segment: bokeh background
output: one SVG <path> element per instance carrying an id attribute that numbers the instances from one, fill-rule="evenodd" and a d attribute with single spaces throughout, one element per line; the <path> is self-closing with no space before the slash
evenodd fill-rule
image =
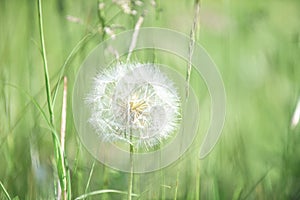
<path id="1" fill-rule="evenodd" d="M 223 78 L 227 96 L 227 112 L 226 121 L 222 135 L 217 145 L 208 157 L 202 160 L 198 159 L 200 139 L 195 141 L 191 149 L 177 162 L 168 167 L 157 172 L 135 176 L 133 192 L 140 195 L 140 199 L 300 199 L 300 124 L 291 124 L 300 93 L 300 1 L 294 0 L 241 1 L 237 0 L 201 0 L 200 5 L 199 30 L 196 31 L 196 39 L 208 52 L 216 64 Z M 23 1 L 0 0 L 0 7 L 0 180 L 3 185 L 0 191 L 0 199 L 7 199 L 4 193 L 5 189 L 11 198 L 28 199 L 52 199 L 56 197 L 57 179 L 52 138 L 48 127 L 31 98 L 35 99 L 48 115 L 42 60 L 40 49 L 37 10 L 37 3 L 31 0 Z M 83 1 L 59 0 L 55 1 L 43 1 L 44 30 L 51 86 L 53 90 L 59 77 L 63 64 L 74 48 L 86 35 L 93 34 L 81 43 L 63 73 L 68 79 L 67 123 L 66 136 L 66 154 L 71 173 L 72 199 L 92 191 L 100 191 L 106 189 L 127 190 L 128 174 L 116 171 L 104 166 L 93 158 L 81 144 L 74 127 L 72 115 L 72 88 L 80 65 L 91 49 L 100 42 L 122 31 L 132 29 L 141 15 L 145 16 L 141 27 L 153 26 L 173 29 L 189 35 L 194 21 L 195 1 L 166 0 L 130 1 L 129 10 L 125 5 L 127 1 L 113 0 L 95 1 L 97 0 Z M 55 103 L 55 123 L 58 131 L 61 123 L 62 85 Z M 125 195 L 105 193 L 89 197 L 88 199 L 123 199 Z M 204 92 L 197 90 L 200 100 L 200 108 L 210 111 L 205 105 L 209 104 L 209 96 Z M 207 125 L 200 124 L 199 132 Z M 197 89 L 197 82 L 193 80 L 193 86 Z"/>

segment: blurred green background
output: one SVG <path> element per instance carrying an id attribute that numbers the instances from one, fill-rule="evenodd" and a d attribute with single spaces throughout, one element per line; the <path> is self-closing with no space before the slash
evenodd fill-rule
<path id="1" fill-rule="evenodd" d="M 300 125 L 291 129 L 291 120 L 300 95 L 300 0 L 241 1 L 237 0 L 202 0 L 200 10 L 200 30 L 196 35 L 197 40 L 208 52 L 218 67 L 223 78 L 227 96 L 227 112 L 226 121 L 222 135 L 217 145 L 211 154 L 203 160 L 198 159 L 200 140 L 195 141 L 191 149 L 177 162 L 168 167 L 157 172 L 135 176 L 133 193 L 139 194 L 141 199 L 300 199 Z M 36 1 L 31 0 L 23 1 L 0 0 L 0 180 L 12 198 L 27 199 L 55 199 L 57 179 L 52 138 L 46 123 L 28 96 L 24 95 L 24 91 L 28 92 L 42 107 L 47 114 L 45 85 L 40 48 Z M 89 33 L 95 33 L 88 41 L 83 43 L 63 73 L 68 77 L 68 92 L 66 146 L 66 154 L 71 172 L 72 199 L 88 192 L 106 189 L 126 191 L 128 174 L 119 172 L 104 166 L 93 158 L 80 143 L 73 123 L 72 112 L 72 89 L 80 64 L 93 47 L 103 40 L 111 36 L 111 32 L 116 33 L 133 28 L 142 13 L 145 17 L 142 27 L 154 26 L 173 29 L 189 35 L 194 19 L 194 1 L 167 0 L 147 1 L 141 4 L 131 1 L 130 9 L 137 12 L 129 15 L 124 8 L 124 1 L 99 1 L 94 0 L 84 1 L 57 0 L 55 1 L 43 1 L 44 28 L 47 54 L 52 89 L 55 87 L 62 65 L 76 44 Z M 55 123 L 58 130 L 60 126 L 62 95 L 61 86 L 55 105 Z M 127 196 L 105 193 L 88 199 L 121 199 Z M 199 91 L 198 96 L 207 104 L 210 98 Z M 3 188 L 0 192 L 0 199 L 6 199 Z M 99 14 L 99 3 L 104 6 Z"/>

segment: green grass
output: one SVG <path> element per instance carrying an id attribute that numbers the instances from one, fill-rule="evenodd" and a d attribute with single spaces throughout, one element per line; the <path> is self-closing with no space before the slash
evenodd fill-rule
<path id="1" fill-rule="evenodd" d="M 177 162 L 157 172 L 134 175 L 131 199 L 174 199 L 175 194 L 178 199 L 300 199 L 300 193 L 300 147 L 300 124 L 292 130 L 290 124 L 300 93 L 300 12 L 300 2 L 296 0 L 278 1 L 248 1 L 228 0 L 206 1 L 202 0 L 200 11 L 200 30 L 195 37 L 199 43 L 204 46 L 218 66 L 224 81 L 227 97 L 227 116 L 223 133 L 216 147 L 210 155 L 203 160 L 198 160 L 199 148 L 203 134 L 208 126 L 210 101 L 208 92 L 203 82 L 197 81 L 197 74 L 191 73 L 191 85 L 198 89 L 196 94 L 200 101 L 200 135 L 186 154 Z M 0 199 L 53 199 L 57 196 L 58 178 L 71 199 L 126 199 L 130 174 L 120 172 L 109 168 L 96 161 L 81 144 L 76 132 L 72 116 L 72 89 L 80 65 L 93 47 L 103 40 L 109 38 L 109 34 L 103 34 L 103 27 L 110 25 L 121 25 L 116 33 L 134 28 L 136 22 L 143 9 L 147 7 L 142 27 L 155 26 L 173 29 L 189 35 L 193 22 L 193 0 L 187 1 L 158 0 L 155 8 L 149 5 L 137 8 L 137 16 L 125 15 L 119 7 L 107 0 L 103 1 L 106 5 L 103 12 L 97 12 L 97 0 L 77 2 L 68 0 L 60 1 L 42 1 L 43 32 L 40 32 L 37 1 L 17 1 L 1 0 L 0 5 L 0 171 Z M 65 151 L 66 161 L 59 152 L 60 147 L 53 135 L 59 133 L 63 89 L 62 76 L 68 76 L 67 122 Z M 170 58 L 163 52 L 156 52 L 164 63 L 173 66 L 187 65 L 181 60 L 175 57 Z M 152 50 L 144 53 L 145 60 L 155 60 Z M 65 173 L 70 170 L 70 189 L 65 181 Z M 79 18 L 81 22 L 77 23 L 66 19 L 67 15 Z M 43 34 L 45 43 L 40 39 Z"/>

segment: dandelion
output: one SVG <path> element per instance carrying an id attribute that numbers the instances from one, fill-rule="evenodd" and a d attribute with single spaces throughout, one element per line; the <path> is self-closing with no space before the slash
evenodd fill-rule
<path id="1" fill-rule="evenodd" d="M 136 148 L 150 149 L 174 135 L 180 122 L 180 99 L 176 89 L 172 81 L 159 70 L 158 67 L 152 64 L 143 64 L 137 63 L 135 64 L 119 64 L 100 73 L 95 77 L 91 92 L 87 96 L 86 102 L 90 106 L 91 112 L 89 122 L 102 140 L 110 142 L 125 142 L 132 145 Z"/>

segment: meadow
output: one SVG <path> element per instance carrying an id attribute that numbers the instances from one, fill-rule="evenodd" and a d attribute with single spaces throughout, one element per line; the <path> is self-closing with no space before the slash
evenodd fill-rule
<path id="1" fill-rule="evenodd" d="M 121 172 L 104 165 L 93 157 L 82 144 L 74 124 L 72 105 L 72 93 L 77 74 L 83 61 L 96 45 L 120 32 L 133 29 L 142 17 L 141 27 L 158 27 L 171 29 L 193 37 L 205 48 L 217 66 L 223 79 L 226 95 L 226 118 L 221 137 L 212 152 L 203 159 L 199 159 L 199 148 L 203 140 L 203 135 L 208 128 L 210 116 L 210 97 L 204 82 L 192 71 L 191 84 L 199 101 L 200 114 L 199 135 L 185 154 L 174 163 L 158 171 L 134 175 L 132 187 L 132 199 L 262 199 L 300 199 L 300 125 L 299 121 L 300 97 L 300 0 L 241 1 L 237 0 L 186 0 L 153 0 L 141 1 L 131 0 L 127 7 L 125 1 L 113 0 L 73 1 L 67 0 L 45 1 L 19 1 L 0 0 L 0 7 L 0 199 L 127 199 L 129 173 Z M 177 58 L 171 59 L 162 52 L 158 52 L 157 58 L 164 59 L 164 63 L 172 66 L 188 64 Z M 147 61 L 156 59 L 152 51 L 145 51 L 141 56 Z M 59 144 L 61 125 L 65 123 L 64 144 Z"/>

